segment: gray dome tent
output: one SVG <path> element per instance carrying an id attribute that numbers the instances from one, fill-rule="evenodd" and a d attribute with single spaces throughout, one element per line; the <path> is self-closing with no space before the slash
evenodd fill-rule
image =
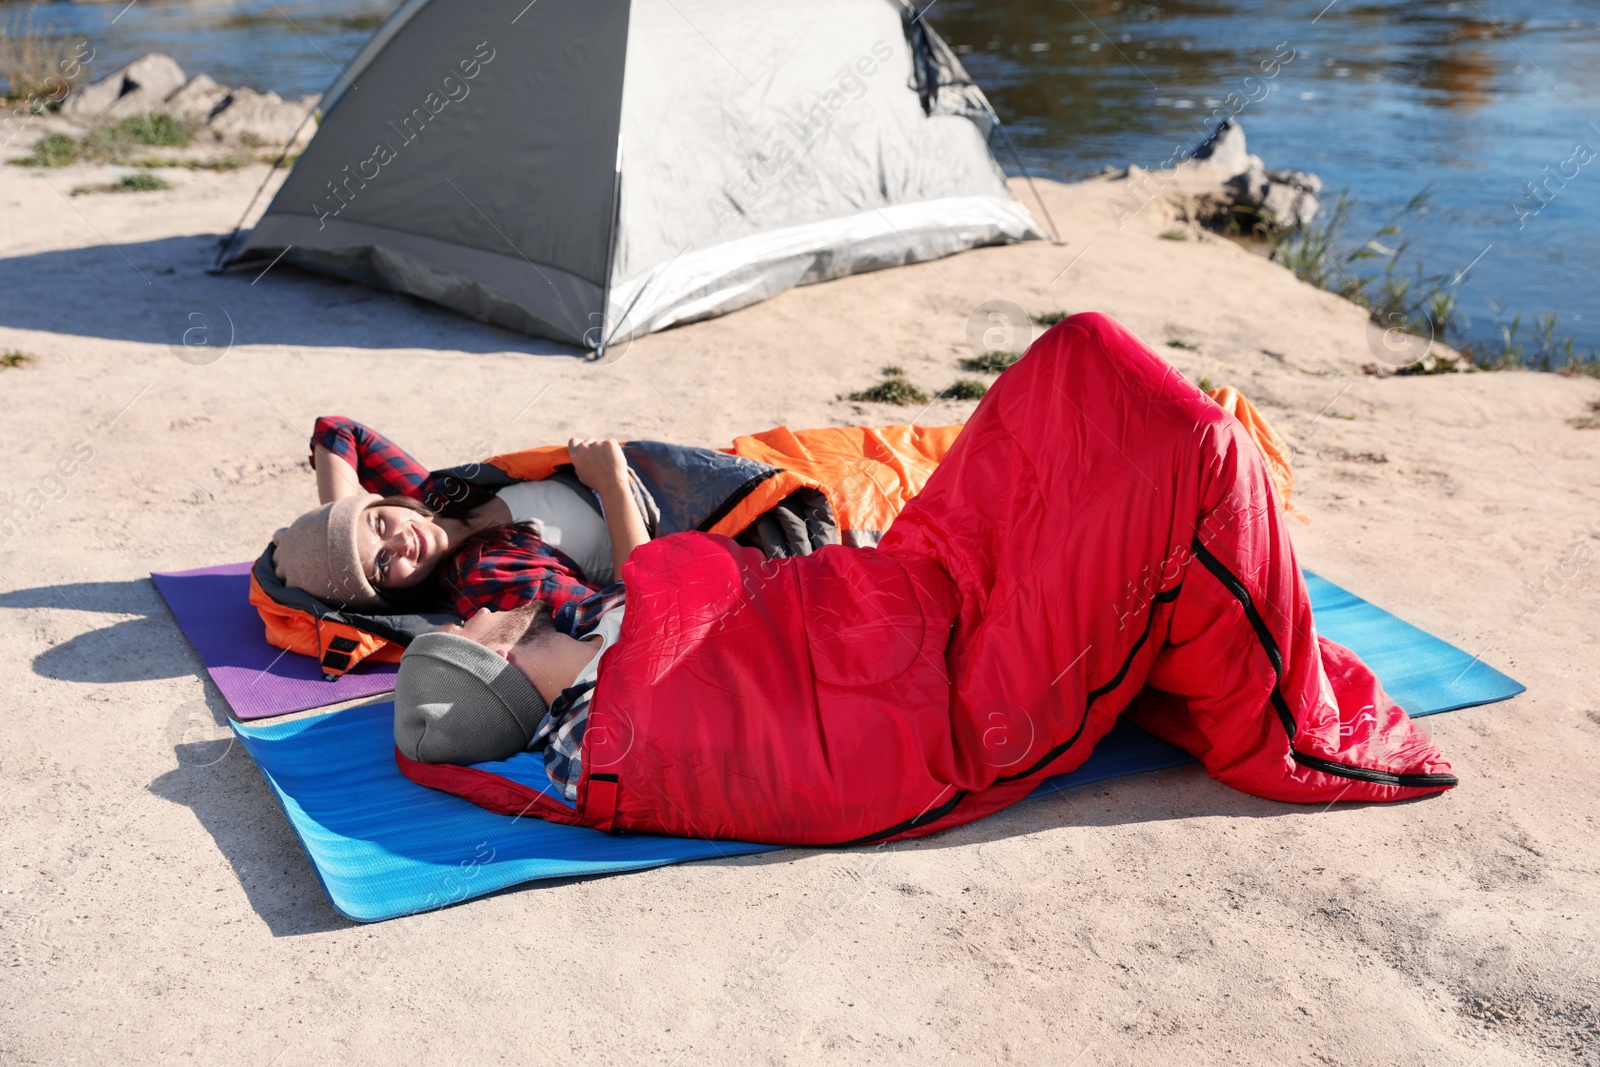
<path id="1" fill-rule="evenodd" d="M 507 328 L 592 348 L 743 307 L 797 285 L 1041 235 L 1032 218 L 1010 194 L 988 147 L 994 112 L 948 48 L 902 0 L 405 0 L 325 95 L 320 129 L 232 262 L 258 265 L 274 260 L 416 296 Z"/>

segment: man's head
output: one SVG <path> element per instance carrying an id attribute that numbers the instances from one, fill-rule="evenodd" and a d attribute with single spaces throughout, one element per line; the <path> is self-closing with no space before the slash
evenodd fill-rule
<path id="1" fill-rule="evenodd" d="M 487 647 L 499 655 L 509 659 L 519 646 L 526 648 L 536 645 L 545 637 L 556 632 L 550 608 L 544 601 L 532 600 L 505 611 L 481 609 L 461 624 L 448 624 L 441 628 L 443 632 L 452 633 Z"/>
<path id="2" fill-rule="evenodd" d="M 469 764 L 506 758 L 526 748 L 547 710 L 547 702 L 526 672 L 538 670 L 538 646 L 557 635 L 547 604 L 534 600 L 504 613 L 481 610 L 461 625 L 452 625 L 413 640 L 402 659 L 395 692 L 395 743 L 404 755 L 419 762 Z"/>

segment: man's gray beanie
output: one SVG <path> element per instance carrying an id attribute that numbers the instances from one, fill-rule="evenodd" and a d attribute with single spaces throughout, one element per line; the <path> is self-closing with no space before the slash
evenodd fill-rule
<path id="1" fill-rule="evenodd" d="M 396 683 L 394 733 L 396 746 L 406 757 L 420 762 L 466 764 L 505 759 L 526 748 L 547 710 L 545 701 L 522 673 L 506 659 L 475 642 L 455 634 L 429 633 L 414 639 L 403 655 Z"/>

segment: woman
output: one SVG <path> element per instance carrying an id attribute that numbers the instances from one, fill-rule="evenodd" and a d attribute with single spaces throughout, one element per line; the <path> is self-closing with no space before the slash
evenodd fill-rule
<path id="1" fill-rule="evenodd" d="M 650 539 L 618 441 L 572 438 L 568 448 L 577 486 L 562 478 L 513 483 L 492 491 L 466 486 L 450 472 L 431 473 L 384 435 L 345 417 L 322 417 L 313 429 L 311 457 L 322 505 L 274 535 L 274 569 L 281 580 L 332 605 L 370 611 L 429 602 L 448 606 L 464 618 L 485 607 L 504 611 L 536 598 L 555 608 L 586 597 L 611 582 L 634 548 Z M 599 498 L 597 508 L 582 486 Z"/>

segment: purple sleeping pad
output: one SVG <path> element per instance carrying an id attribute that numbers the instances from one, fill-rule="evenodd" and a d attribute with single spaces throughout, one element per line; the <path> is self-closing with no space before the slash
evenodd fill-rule
<path id="1" fill-rule="evenodd" d="M 312 658 L 273 647 L 266 642 L 264 624 L 249 599 L 250 561 L 172 573 L 153 573 L 151 578 L 238 720 L 262 719 L 393 691 L 397 664 L 364 663 L 334 682 L 325 681 L 319 665 Z"/>

